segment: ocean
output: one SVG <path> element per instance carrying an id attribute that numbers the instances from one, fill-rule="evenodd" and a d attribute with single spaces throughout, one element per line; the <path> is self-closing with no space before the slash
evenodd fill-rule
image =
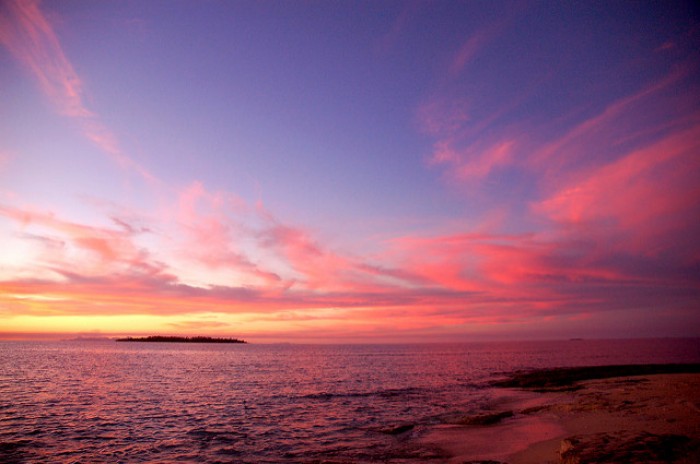
<path id="1" fill-rule="evenodd" d="M 696 339 L 655 339 L 651 340 L 591 340 L 395 345 L 311 345 L 120 343 L 112 341 L 0 342 L 0 463 L 110 463 L 169 462 L 242 463 L 402 463 L 443 462 L 444 455 L 419 443 L 419 434 L 458 415 L 476 414 L 489 408 L 499 394 L 488 383 L 518 369 L 591 365 L 681 362 L 700 362 L 700 342 Z"/>

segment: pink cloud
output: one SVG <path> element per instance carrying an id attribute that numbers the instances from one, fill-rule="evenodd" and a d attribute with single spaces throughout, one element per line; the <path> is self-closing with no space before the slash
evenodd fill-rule
<path id="1" fill-rule="evenodd" d="M 700 252 L 695 237 L 700 236 L 700 196 L 697 181 L 700 171 L 697 155 L 700 150 L 697 84 L 691 82 L 696 68 L 687 63 L 672 69 L 666 76 L 629 95 L 610 102 L 600 112 L 577 123 L 562 134 L 552 139 L 549 128 L 521 122 L 520 127 L 495 128 L 492 123 L 517 105 L 494 112 L 490 117 L 474 120 L 467 118 L 463 99 L 453 107 L 439 103 L 447 97 L 435 98 L 419 109 L 418 117 L 428 133 L 436 137 L 430 163 L 443 167 L 447 179 L 458 186 L 471 185 L 506 167 L 519 173 L 539 198 L 519 212 L 505 211 L 495 201 L 494 211 L 501 211 L 500 220 L 480 235 L 458 231 L 453 235 L 406 238 L 392 242 L 398 249 L 393 265 L 409 273 L 415 273 L 439 288 L 468 291 L 483 297 L 499 295 L 521 305 L 507 310 L 502 302 L 492 302 L 493 314 L 530 309 L 536 314 L 574 310 L 597 311 L 613 308 L 631 308 L 633 301 L 642 306 L 650 304 L 635 297 L 630 289 L 657 294 L 648 299 L 681 300 L 694 291 Z M 530 234 L 508 236 L 492 232 L 513 225 L 521 230 L 527 224 Z M 464 313 L 471 312 L 478 299 L 470 297 Z M 680 85 L 688 87 L 688 92 L 678 93 Z M 668 296 L 673 288 L 678 296 Z"/>
<path id="2" fill-rule="evenodd" d="M 481 153 L 477 157 L 472 157 L 457 167 L 455 174 L 457 178 L 462 180 L 479 179 L 484 178 L 495 169 L 510 164 L 513 159 L 515 143 L 511 140 L 500 142 Z"/>
<path id="3" fill-rule="evenodd" d="M 420 2 L 414 0 L 409 2 L 404 2 L 400 5 L 403 7 L 399 14 L 393 22 L 390 29 L 378 40 L 376 47 L 376 52 L 381 55 L 385 55 L 391 51 L 397 43 L 402 35 L 410 24 L 414 20 L 422 5 Z"/>
<path id="4" fill-rule="evenodd" d="M 178 253 L 214 271 L 235 271 L 249 279 L 249 285 L 266 285 L 272 287 L 283 288 L 288 285 L 276 272 L 264 269 L 249 256 L 251 252 L 255 252 L 254 233 L 246 223 L 251 221 L 251 210 L 243 199 L 226 192 L 208 192 L 201 182 L 195 182 L 180 192 L 177 208 L 177 223 L 175 229 L 181 232 L 183 241 L 178 246 Z"/>
<path id="5" fill-rule="evenodd" d="M 579 123 L 559 137 L 534 148 L 527 160 L 534 170 L 545 170 L 552 177 L 562 176 L 568 170 L 581 169 L 580 163 L 597 164 L 610 158 L 610 154 L 616 147 L 628 142 L 630 138 L 643 139 L 669 127 L 669 125 L 682 119 L 688 111 L 678 98 L 673 86 L 688 78 L 689 70 L 687 66 L 681 66 L 674 69 L 666 76 L 648 85 L 635 93 L 628 95 L 610 103 L 599 113 Z"/>
<path id="6" fill-rule="evenodd" d="M 445 236 L 423 237 L 403 237 L 392 242 L 395 248 L 396 258 L 402 263 L 402 267 L 412 273 L 422 277 L 426 281 L 439 288 L 444 288 L 456 291 L 464 291 L 481 292 L 489 289 L 494 282 L 491 275 L 482 273 L 483 268 L 489 257 L 488 253 L 489 247 L 499 243 L 522 243 L 524 238 L 516 236 L 510 237 L 506 236 L 474 233 L 464 233 Z"/>
<path id="7" fill-rule="evenodd" d="M 644 262 L 634 261 L 634 256 L 626 257 L 614 249 L 605 249 L 591 244 L 589 236 L 577 237 L 563 232 L 559 235 L 539 234 L 509 235 L 485 233 L 427 237 L 406 237 L 394 241 L 395 253 L 394 259 L 404 270 L 418 275 L 440 292 L 427 300 L 439 314 L 451 314 L 462 321 L 479 320 L 482 325 L 492 321 L 538 320 L 542 318 L 575 316 L 581 312 L 596 313 L 619 309 L 633 310 L 653 304 L 681 304 L 694 286 L 676 276 L 659 275 L 659 270 L 666 267 L 667 263 L 650 260 Z M 460 303 L 456 304 L 447 296 L 460 294 Z M 640 264 L 650 269 L 639 269 Z M 425 286 L 422 295 L 428 293 Z"/>
<path id="8" fill-rule="evenodd" d="M 89 270 L 89 274 L 106 275 L 124 268 L 141 270 L 154 268 L 153 264 L 148 263 L 148 252 L 134 243 L 138 233 L 135 230 L 88 226 L 60 219 L 51 213 L 0 205 L 0 215 L 13 220 L 20 224 L 22 229 L 39 229 L 32 237 L 38 238 L 42 246 L 41 253 L 46 267 L 60 269 L 69 265 L 74 270 L 79 267 L 84 271 Z M 74 260 L 79 263 L 70 265 Z"/>
<path id="9" fill-rule="evenodd" d="M 515 16 L 519 13 L 519 9 L 516 8 L 507 16 L 479 29 L 468 37 L 453 57 L 448 69 L 448 74 L 451 78 L 455 78 L 464 71 L 464 70 L 485 47 L 503 33 L 505 29 L 512 21 Z"/>
<path id="10" fill-rule="evenodd" d="M 259 239 L 262 246 L 279 254 L 301 280 L 295 283 L 308 289 L 329 291 L 346 289 L 355 286 L 358 290 L 368 283 L 365 278 L 364 283 L 361 275 L 358 279 L 357 274 L 366 274 L 350 260 L 335 253 L 324 249 L 313 239 L 309 233 L 300 228 L 291 227 L 280 222 L 260 206 L 259 209 L 267 221 L 267 225 L 260 233 Z"/>
<path id="11" fill-rule="evenodd" d="M 582 226 L 601 221 L 596 214 L 620 214 L 629 199 L 604 203 L 604 191 L 634 196 L 650 187 L 656 174 L 677 187 L 653 214 L 677 209 L 679 221 L 698 198 L 683 196 L 692 184 L 693 158 L 698 142 L 696 131 L 689 130 L 632 153 L 581 183 L 580 190 L 594 193 L 582 196 L 558 193 L 534 206 L 532 212 L 557 223 L 555 230 L 522 234 L 499 234 L 485 226 L 480 233 L 401 237 L 392 240 L 377 260 L 339 253 L 314 236 L 313 231 L 283 223 L 261 205 L 251 208 L 242 199 L 224 192 L 210 192 L 200 183 L 192 184 L 178 195 L 173 224 L 162 223 L 134 226 L 126 214 L 112 218 L 113 227 L 95 227 L 68 221 L 46 212 L 2 206 L 0 214 L 14 221 L 43 251 L 38 265 L 52 272 L 55 278 L 16 278 L 0 283 L 0 289 L 9 312 L 41 313 L 49 307 L 31 302 L 36 295 L 52 299 L 51 310 L 60 313 L 178 314 L 213 311 L 260 314 L 318 308 L 346 308 L 359 321 L 366 313 L 408 331 L 422 327 L 445 327 L 468 324 L 514 324 L 520 321 L 573 316 L 581 311 L 593 313 L 640 303 L 631 292 L 641 288 L 659 288 L 657 297 L 669 298 L 670 289 L 683 296 L 683 284 L 635 269 L 626 256 L 640 255 L 637 248 L 596 245 L 596 240 L 610 238 Z M 166 250 L 175 248 L 186 254 L 192 263 L 223 272 L 232 269 L 249 277 L 242 282 L 218 283 L 204 279 L 198 287 L 184 283 Z M 157 250 L 140 245 L 140 239 L 166 228 L 157 237 L 171 244 Z M 629 208 L 630 220 L 619 223 L 633 230 L 653 217 Z M 656 235 L 642 235 L 641 243 L 651 247 L 656 241 Z M 664 192 L 658 188 L 642 197 L 650 201 Z M 641 264 L 651 269 L 663 265 L 651 258 Z M 261 264 L 278 263 L 274 271 Z M 377 322 L 371 327 L 382 328 L 386 322 Z M 76 260 L 75 252 L 84 253 L 83 259 Z M 332 317 L 318 316 L 329 323 Z"/>
<path id="12" fill-rule="evenodd" d="M 633 253 L 655 255 L 678 243 L 675 234 L 688 234 L 698 230 L 697 215 L 700 210 L 700 188 L 697 183 L 697 177 L 700 173 L 700 161 L 697 156 L 700 151 L 700 124 L 681 132 L 674 133 L 646 147 L 633 151 L 617 161 L 601 167 L 579 181 L 566 187 L 534 206 L 535 211 L 546 216 L 568 228 L 604 237 L 618 249 Z"/>
<path id="13" fill-rule="evenodd" d="M 148 181 L 155 182 L 156 178 L 143 167 L 127 155 L 120 147 L 116 136 L 101 122 L 96 114 L 88 109 L 84 102 L 83 82 L 67 57 L 51 24 L 39 7 L 39 2 L 34 0 L 6 2 L 4 9 L 0 10 L 0 42 L 17 60 L 25 65 L 37 80 L 42 90 L 52 102 L 59 113 L 77 121 L 81 128 L 83 135 L 121 167 L 135 172 Z"/>
<path id="14" fill-rule="evenodd" d="M 210 193 L 198 182 L 181 192 L 174 223 L 163 222 L 147 226 L 134 226 L 127 219 L 112 216 L 113 227 L 97 227 L 65 220 L 51 213 L 31 209 L 5 206 L 0 207 L 0 215 L 13 221 L 22 232 L 21 239 L 32 242 L 36 253 L 30 262 L 16 263 L 26 271 L 35 268 L 34 277 L 19 277 L 0 282 L 0 290 L 9 306 L 30 314 L 52 310 L 57 314 L 79 314 L 84 312 L 126 314 L 136 313 L 171 314 L 200 311 L 251 312 L 257 313 L 298 308 L 355 307 L 367 305 L 393 305 L 401 301 L 409 303 L 420 295 L 402 295 L 394 291 L 393 284 L 409 278 L 396 269 L 389 269 L 345 257 L 329 251 L 312 239 L 310 233 L 282 224 L 268 212 L 249 208 L 239 198 L 222 192 Z M 183 283 L 181 256 L 186 257 L 202 280 L 195 286 Z M 266 254 L 265 263 L 271 260 L 282 264 L 286 281 L 278 274 L 255 263 L 253 257 L 260 258 L 260 253 Z M 201 266 L 226 276 L 229 270 L 244 276 L 243 280 L 225 281 L 201 270 Z M 36 297 L 52 300 L 50 306 L 33 303 Z M 158 247 L 153 249 L 153 238 L 157 238 Z M 142 237 L 150 247 L 141 244 Z"/>
<path id="15" fill-rule="evenodd" d="M 452 77 L 459 75 L 464 69 L 468 63 L 472 61 L 474 58 L 483 48 L 496 34 L 497 28 L 491 27 L 493 28 L 483 29 L 478 31 L 466 40 L 455 55 L 449 67 L 449 75 Z"/>
<path id="16" fill-rule="evenodd" d="M 92 116 L 91 112 L 86 109 L 82 100 L 82 82 L 65 55 L 52 27 L 41 11 L 37 1 L 28 0 L 5 3 L 6 15 L 0 16 L 0 42 L 20 61 L 29 68 L 38 81 L 42 89 L 51 99 L 61 113 L 71 117 L 83 118 Z"/>
<path id="17" fill-rule="evenodd" d="M 431 156 L 431 163 L 446 166 L 446 175 L 449 180 L 463 184 L 484 179 L 496 170 L 513 164 L 516 158 L 517 146 L 515 140 L 498 140 L 489 145 L 483 143 L 469 145 L 465 148 L 457 148 L 454 141 L 449 139 L 436 142 L 434 151 Z"/>
<path id="18" fill-rule="evenodd" d="M 570 113 L 548 122 L 524 120 L 517 125 L 504 126 L 496 124 L 531 98 L 534 88 L 525 89 L 520 95 L 480 117 L 474 102 L 460 94 L 456 97 L 444 89 L 427 99 L 417 110 L 417 121 L 420 129 L 435 138 L 432 151 L 427 158 L 429 165 L 442 167 L 446 180 L 459 186 L 468 186 L 485 179 L 503 168 L 512 168 L 542 190 L 562 187 L 589 175 L 601 165 L 624 156 L 632 148 L 642 148 L 665 134 L 672 133 L 694 125 L 698 100 L 697 85 L 692 82 L 697 70 L 697 64 L 685 62 L 673 67 L 666 75 L 629 94 L 610 101 L 596 113 L 581 120 L 579 115 L 589 113 L 592 107 L 573 108 Z M 559 128 L 565 120 L 580 120 L 563 131 Z M 689 87 L 687 92 L 678 92 L 679 87 Z"/>
<path id="19" fill-rule="evenodd" d="M 520 104 L 525 98 L 526 92 L 518 99 L 511 101 L 482 118 L 473 118 L 469 113 L 469 103 L 463 99 L 447 99 L 435 97 L 428 100 L 420 106 L 417 112 L 417 121 L 421 130 L 435 137 L 432 151 L 427 159 L 429 165 L 443 167 L 447 180 L 463 184 L 484 179 L 500 168 L 521 164 L 529 146 L 525 142 L 529 135 L 510 128 L 494 132 L 489 130 L 497 121 Z"/>
<path id="20" fill-rule="evenodd" d="M 468 110 L 469 105 L 467 101 L 458 99 L 448 99 L 432 98 L 423 103 L 418 109 L 416 117 L 420 129 L 428 134 L 438 137 L 446 137 L 451 136 L 461 131 L 468 122 L 472 119 Z"/>

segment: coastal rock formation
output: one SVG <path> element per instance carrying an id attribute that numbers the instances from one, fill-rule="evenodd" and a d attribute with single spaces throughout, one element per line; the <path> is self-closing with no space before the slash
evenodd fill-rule
<path id="1" fill-rule="evenodd" d="M 514 414 L 513 411 L 506 411 L 491 413 L 469 416 L 464 417 L 457 421 L 457 424 L 461 425 L 478 426 L 485 426 L 497 424 L 506 418 L 513 417 Z"/>
<path id="2" fill-rule="evenodd" d="M 675 365 L 609 366 L 541 370 L 517 373 L 496 385 L 510 388 L 513 400 L 500 402 L 501 407 L 507 404 L 502 413 L 487 413 L 471 418 L 456 418 L 448 423 L 462 428 L 438 428 L 425 438 L 425 442 L 435 444 L 461 464 L 474 464 L 490 460 L 512 464 L 661 464 L 700 464 L 700 365 L 696 364 Z M 623 375 L 613 376 L 616 370 Z"/>
<path id="3" fill-rule="evenodd" d="M 414 429 L 414 424 L 404 424 L 396 426 L 385 428 L 380 430 L 381 433 L 389 435 L 400 435 Z"/>
<path id="4" fill-rule="evenodd" d="M 676 460 L 687 453 L 691 440 L 687 437 L 682 435 L 668 434 L 659 435 L 646 432 L 637 432 L 622 431 L 585 435 L 575 435 L 561 441 L 560 450 L 560 464 L 568 464 L 637 463 L 655 464 L 676 462 Z"/>
<path id="5" fill-rule="evenodd" d="M 606 379 L 633 376 L 690 373 L 700 373 L 700 363 L 689 363 L 685 364 L 651 364 L 594 366 L 527 370 L 515 372 L 505 379 L 493 382 L 493 386 L 501 387 L 527 389 L 540 392 L 576 391 L 580 388 L 579 382 L 597 379 Z"/>
<path id="6" fill-rule="evenodd" d="M 474 461 L 465 461 L 461 464 L 507 464 L 500 461 L 488 460 L 478 460 Z"/>
<path id="7" fill-rule="evenodd" d="M 465 461 L 461 464 L 507 464 L 500 461 L 488 460 L 478 460 L 474 461 Z"/>

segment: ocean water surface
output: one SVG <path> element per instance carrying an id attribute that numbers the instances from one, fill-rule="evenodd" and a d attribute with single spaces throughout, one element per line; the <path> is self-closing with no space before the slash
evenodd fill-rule
<path id="1" fill-rule="evenodd" d="M 0 342 L 0 461 L 4 463 L 200 462 L 215 463 L 399 463 L 440 462 L 445 459 L 438 450 L 421 447 L 416 439 L 424 430 L 459 414 L 475 414 L 487 409 L 497 395 L 488 382 L 515 370 L 531 368 L 636 363 L 700 362 L 700 344 L 697 339 L 658 339 L 650 340 L 565 341 L 410 345 L 221 345 L 96 342 Z"/>

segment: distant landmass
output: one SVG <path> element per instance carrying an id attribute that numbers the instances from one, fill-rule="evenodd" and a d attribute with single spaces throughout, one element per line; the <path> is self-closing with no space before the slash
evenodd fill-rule
<path id="1" fill-rule="evenodd" d="M 102 336 L 77 336 L 77 337 L 66 339 L 62 339 L 62 341 L 71 342 L 110 342 L 114 339 Z"/>
<path id="2" fill-rule="evenodd" d="M 246 341 L 234 338 L 222 338 L 199 336 L 192 337 L 172 336 L 148 336 L 146 337 L 129 337 L 116 339 L 117 342 L 146 342 L 169 343 L 247 343 Z"/>

